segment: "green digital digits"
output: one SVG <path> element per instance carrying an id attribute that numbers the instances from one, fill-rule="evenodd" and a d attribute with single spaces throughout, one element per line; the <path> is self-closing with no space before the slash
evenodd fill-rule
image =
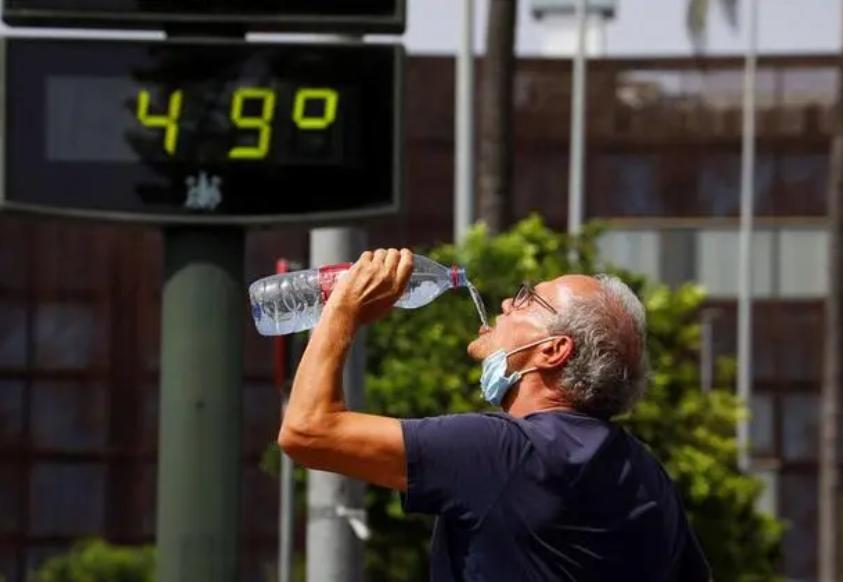
<path id="1" fill-rule="evenodd" d="M 277 98 L 276 92 L 269 87 L 237 87 L 232 96 L 229 118 L 238 129 L 257 131 L 256 142 L 252 145 L 241 145 L 230 148 L 227 158 L 238 160 L 258 160 L 266 158 L 270 149 Z M 300 131 L 326 130 L 335 122 L 339 103 L 339 93 L 335 89 L 320 87 L 301 87 L 296 90 L 293 99 L 291 120 Z M 136 117 L 144 127 L 164 130 L 164 150 L 171 156 L 175 155 L 179 134 L 179 124 L 183 108 L 183 90 L 175 90 L 169 95 L 166 112 L 162 114 L 153 114 L 149 112 L 151 98 L 150 91 L 143 89 L 138 92 L 136 112 Z M 249 114 L 245 113 L 246 105 L 249 101 L 258 102 L 259 110 Z M 308 113 L 308 105 L 314 102 L 321 103 L 320 113 L 314 113 L 313 108 Z"/>
<path id="2" fill-rule="evenodd" d="M 300 88 L 296 93 L 294 103 L 293 119 L 299 129 L 306 130 L 322 130 L 327 128 L 335 121 L 339 97 L 337 91 L 329 88 Z M 323 101 L 323 110 L 321 115 L 315 116 L 308 116 L 305 111 L 307 102 L 312 100 L 316 101 L 319 100 Z"/>
<path id="3" fill-rule="evenodd" d="M 150 92 L 146 90 L 141 90 L 138 95 L 136 113 L 137 118 L 144 126 L 154 128 L 164 128 L 164 149 L 168 154 L 173 155 L 176 148 L 178 136 L 178 121 L 181 114 L 182 106 L 183 94 L 181 90 L 175 91 L 170 95 L 166 114 L 162 115 L 149 115 Z"/>
<path id="4" fill-rule="evenodd" d="M 253 146 L 240 146 L 232 148 L 229 153 L 229 159 L 264 159 L 268 153 L 272 130 L 271 124 L 275 111 L 276 93 L 270 89 L 258 87 L 241 87 L 235 91 L 232 102 L 231 115 L 232 122 L 239 128 L 257 130 L 258 134 L 257 144 Z M 262 100 L 260 116 L 246 116 L 243 112 L 244 103 L 249 99 Z"/>

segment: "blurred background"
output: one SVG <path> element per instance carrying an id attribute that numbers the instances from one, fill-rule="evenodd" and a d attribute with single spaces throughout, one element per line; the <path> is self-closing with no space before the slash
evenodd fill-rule
<path id="1" fill-rule="evenodd" d="M 635 0 L 407 0 L 406 33 L 367 37 L 366 43 L 400 42 L 406 47 L 403 113 L 403 210 L 380 217 L 344 222 L 365 233 L 367 247 L 406 247 L 465 264 L 495 314 L 499 299 L 522 278 L 540 279 L 556 270 L 616 270 L 636 283 L 656 323 L 655 368 L 673 376 L 657 379 L 651 402 L 628 426 L 670 461 L 715 569 L 716 580 L 843 581 L 837 562 L 837 415 L 839 323 L 839 220 L 832 211 L 842 194 L 831 145 L 843 134 L 840 103 L 843 11 L 833 0 L 698 1 Z M 165 278 L 165 237 L 155 225 L 2 212 L 0 216 L 0 579 L 74 581 L 71 566 L 57 562 L 82 539 L 105 562 L 119 562 L 145 580 L 155 559 L 130 549 L 155 544 L 159 446 L 162 283 Z M 283 398 L 302 339 L 290 339 L 281 353 L 275 340 L 259 336 L 246 314 L 239 416 L 240 436 L 236 576 L 218 572 L 216 580 L 279 581 L 279 458 L 274 446 Z M 479 408 L 473 389 L 478 371 L 463 359 L 462 345 L 426 336 L 455 308 L 467 329 L 445 325 L 443 333 L 462 342 L 477 328 L 465 295 L 411 314 L 398 314 L 368 334 L 367 408 L 403 417 Z M 425 580 L 428 521 L 403 518 L 394 495 L 369 491 L 367 501 L 372 535 L 347 580 Z M 275 272 L 278 259 L 306 267 L 315 253 L 309 225 L 269 223 L 246 231 L 242 284 Z M 412 337 L 418 350 L 448 350 L 456 375 L 423 380 L 426 401 L 407 380 L 383 380 L 413 358 Z M 297 470 L 293 522 L 294 580 L 307 577 L 307 476 Z M 96 37 L 104 32 L 3 27 L 4 36 Z M 471 33 L 471 76 L 458 67 L 458 54 Z M 740 355 L 740 309 L 747 309 L 749 350 Z M 747 425 L 737 400 L 721 400 L 734 394 L 746 397 L 751 420 Z M 742 188 L 753 200 L 741 220 Z M 159 42 L 161 32 L 140 32 L 135 37 Z M 249 37 L 274 43 L 277 32 Z M 689 416 L 668 415 L 682 402 Z M 321 560 L 332 560 L 329 549 L 319 548 Z"/>

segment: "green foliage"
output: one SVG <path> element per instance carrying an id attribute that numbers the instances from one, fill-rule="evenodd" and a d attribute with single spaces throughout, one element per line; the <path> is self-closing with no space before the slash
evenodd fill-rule
<path id="1" fill-rule="evenodd" d="M 152 546 L 138 547 L 122 546 L 113 546 L 101 540 L 88 540 L 78 544 L 69 552 L 46 561 L 34 574 L 32 578 L 33 582 L 154 582 L 155 572 L 155 552 Z"/>
<path id="2" fill-rule="evenodd" d="M 703 394 L 698 377 L 699 327 L 695 321 L 704 294 L 692 285 L 674 291 L 647 283 L 643 278 L 599 264 L 595 242 L 601 226 L 591 224 L 577 241 L 548 229 L 538 217 L 531 217 L 498 236 L 490 237 L 482 226 L 475 227 L 460 248 L 445 244 L 426 253 L 443 264 L 460 263 L 482 293 L 491 314 L 498 312 L 499 301 L 511 295 L 522 281 L 549 280 L 567 272 L 612 272 L 623 277 L 644 299 L 648 314 L 650 354 L 653 372 L 648 394 L 631 415 L 618 419 L 653 450 L 679 486 L 691 518 L 719 582 L 774 581 L 782 528 L 773 518 L 757 513 L 753 508 L 760 491 L 760 482 L 741 474 L 736 467 L 735 420 L 745 413 L 729 389 L 721 388 Z M 423 309 L 413 311 L 397 310 L 370 329 L 366 386 L 370 411 L 396 417 L 417 417 L 485 409 L 479 388 L 479 366 L 468 359 L 464 348 L 476 335 L 480 320 L 466 294 L 450 293 Z M 427 549 L 430 521 L 422 517 L 402 515 L 398 496 L 381 488 L 369 489 L 369 518 L 374 534 L 367 551 L 367 581 L 411 582 L 427 580 Z M 718 386 L 731 385 L 729 362 L 721 362 Z M 569 261 L 571 249 L 578 260 Z"/>
<path id="3" fill-rule="evenodd" d="M 686 19 L 686 27 L 695 49 L 699 51 L 704 48 L 706 31 L 708 24 L 708 15 L 711 8 L 711 4 L 710 0 L 688 0 Z M 719 5 L 728 23 L 732 28 L 736 28 L 738 24 L 738 4 L 737 0 L 720 0 Z"/>

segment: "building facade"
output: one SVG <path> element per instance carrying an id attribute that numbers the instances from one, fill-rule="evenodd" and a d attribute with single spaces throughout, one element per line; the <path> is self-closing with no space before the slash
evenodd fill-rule
<path id="1" fill-rule="evenodd" d="M 0 573 L 10 582 L 22 582 L 27 571 L 79 538 L 97 534 L 124 543 L 153 543 L 158 422 L 159 319 L 163 253 L 160 232 L 137 227 L 0 216 Z M 709 291 L 710 301 L 701 315 L 704 325 L 704 369 L 718 355 L 734 355 L 742 81 L 741 59 L 693 59 L 603 60 L 590 63 L 586 195 L 587 217 L 611 221 L 600 244 L 605 259 L 670 284 L 698 281 Z M 837 70 L 834 56 L 761 59 L 759 75 L 759 132 L 756 205 L 758 218 L 753 247 L 754 337 L 753 458 L 769 484 L 765 506 L 789 521 L 783 570 L 793 580 L 815 580 L 818 416 L 821 373 L 824 299 L 827 291 L 826 191 L 830 128 L 836 105 Z M 402 216 L 367 223 L 370 246 L 427 246 L 450 239 L 452 230 L 453 148 L 453 61 L 448 58 L 410 58 L 407 85 L 407 210 Z M 571 63 L 536 59 L 520 61 L 515 85 L 515 218 L 538 212 L 553 227 L 565 226 Z M 243 411 L 241 581 L 272 580 L 277 543 L 277 482 L 258 469 L 262 452 L 274 440 L 279 421 L 279 394 L 274 382 L 272 342 L 258 337 L 247 318 Z M 245 280 L 269 273 L 280 256 L 305 264 L 308 254 L 306 229 L 252 232 L 248 239 Z"/>

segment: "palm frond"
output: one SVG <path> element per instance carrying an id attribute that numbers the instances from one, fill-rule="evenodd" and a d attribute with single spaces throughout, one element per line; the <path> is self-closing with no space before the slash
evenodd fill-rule
<path id="1" fill-rule="evenodd" d="M 689 0 L 686 18 L 686 25 L 692 44 L 697 52 L 701 51 L 705 44 L 709 5 L 709 0 Z M 732 2 L 736 0 L 721 0 L 724 2 Z"/>
<path id="2" fill-rule="evenodd" d="M 738 0 L 720 0 L 720 5 L 730 26 L 737 29 L 739 18 L 739 12 L 738 10 L 739 4 Z"/>

